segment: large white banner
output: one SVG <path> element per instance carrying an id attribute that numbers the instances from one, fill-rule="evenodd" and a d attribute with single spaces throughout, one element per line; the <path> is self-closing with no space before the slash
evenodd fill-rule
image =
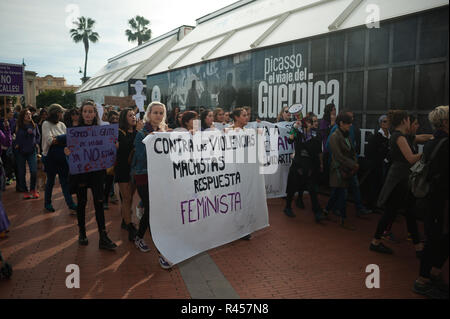
<path id="1" fill-rule="evenodd" d="M 153 240 L 157 248 L 169 262 L 176 264 L 207 250 L 226 244 L 265 227 L 269 226 L 264 177 L 261 173 L 261 166 L 251 153 L 256 149 L 257 138 L 255 130 L 248 130 L 244 132 L 233 132 L 225 134 L 221 132 L 199 132 L 194 135 L 184 132 L 159 133 L 148 135 L 144 140 L 147 152 L 150 205 L 150 223 Z M 245 159 L 238 158 L 245 153 Z"/>
<path id="2" fill-rule="evenodd" d="M 258 122 L 251 122 L 245 127 L 250 128 L 262 128 L 265 130 L 266 138 L 266 146 L 267 158 L 270 163 L 271 164 L 277 167 L 276 171 L 271 174 L 265 174 L 265 185 L 267 198 L 278 198 L 286 196 L 286 188 L 289 170 L 292 160 L 291 156 L 294 152 L 294 144 L 289 144 L 288 142 L 290 130 L 295 122 L 286 122 L 272 123 L 264 121 Z M 278 151 L 275 155 L 270 156 L 270 151 L 275 149 Z M 273 145 L 273 138 L 271 143 L 271 138 L 275 134 L 276 136 L 275 145 Z"/>

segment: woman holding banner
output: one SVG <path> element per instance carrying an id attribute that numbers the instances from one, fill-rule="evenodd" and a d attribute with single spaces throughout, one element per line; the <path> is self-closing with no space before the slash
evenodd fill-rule
<path id="1" fill-rule="evenodd" d="M 119 188 L 121 196 L 121 210 L 122 222 L 121 227 L 128 231 L 128 238 L 130 241 L 134 241 L 137 231 L 135 226 L 131 221 L 132 210 L 131 210 L 133 198 L 136 190 L 136 186 L 133 182 L 130 175 L 131 169 L 131 162 L 134 152 L 134 143 L 137 132 L 142 129 L 143 125 L 142 121 L 137 121 L 136 116 L 132 108 L 127 108 L 122 110 L 119 117 L 119 125 L 118 146 L 115 169 L 115 181 L 119 184 Z"/>
<path id="2" fill-rule="evenodd" d="M 79 244 L 84 246 L 88 245 L 88 240 L 86 235 L 85 216 L 85 210 L 87 202 L 87 189 L 91 188 L 94 203 L 96 219 L 100 238 L 99 241 L 99 249 L 114 250 L 117 246 L 108 237 L 106 231 L 103 204 L 103 187 L 105 176 L 105 170 L 101 170 L 73 175 L 71 175 L 71 183 L 76 184 L 78 205 L 77 212 L 79 232 Z M 88 101 L 82 103 L 80 111 L 81 115 L 79 127 L 99 125 L 99 120 L 95 103 Z M 64 151 L 67 156 L 70 154 L 70 150 L 66 147 Z"/>
<path id="3" fill-rule="evenodd" d="M 237 130 L 235 131 L 244 130 L 246 129 L 244 127 L 248 124 L 249 118 L 247 112 L 244 108 L 235 108 L 231 113 L 230 115 L 233 121 L 233 125 L 229 128 L 225 128 L 225 133 L 231 130 Z M 251 234 L 249 234 L 245 236 L 240 239 L 246 240 L 250 240 L 251 238 Z"/>
<path id="4" fill-rule="evenodd" d="M 2 193 L 5 188 L 6 177 L 5 172 L 1 158 L 0 159 L 0 239 L 6 238 L 6 233 L 8 230 L 9 225 L 10 227 L 10 222 L 5 211 L 4 207 L 2 203 Z M 4 130 L 0 130 L 0 146 L 1 146 L 8 147 L 11 146 L 12 138 L 9 124 L 6 119 L 4 122 Z M 1 147 L 0 148 L 0 156 L 2 152 Z"/>
<path id="5" fill-rule="evenodd" d="M 60 182 L 66 203 L 70 210 L 75 211 L 77 210 L 77 206 L 74 202 L 70 193 L 68 181 L 69 169 L 66 158 L 64 154 L 66 128 L 65 124 L 62 122 L 64 110 L 60 104 L 53 104 L 49 107 L 47 120 L 42 125 L 42 148 L 43 160 L 47 176 L 47 180 L 45 188 L 45 199 L 44 201 L 45 209 L 50 212 L 55 212 L 51 200 L 53 188 L 55 182 L 56 174 L 58 174 Z"/>
<path id="6" fill-rule="evenodd" d="M 141 218 L 138 231 L 135 238 L 135 246 L 143 252 L 148 252 L 149 248 L 143 239 L 146 231 L 149 226 L 149 190 L 147 170 L 147 154 L 145 145 L 142 142 L 147 135 L 157 132 L 163 132 L 167 131 L 167 126 L 165 123 L 166 113 L 166 109 L 165 105 L 159 102 L 152 102 L 147 109 L 144 118 L 144 127 L 137 132 L 134 143 L 135 151 L 131 166 L 132 173 L 134 177 L 138 193 L 144 205 L 144 214 Z M 168 261 L 159 253 L 159 260 L 160 266 L 164 269 L 169 269 L 172 267 Z"/>

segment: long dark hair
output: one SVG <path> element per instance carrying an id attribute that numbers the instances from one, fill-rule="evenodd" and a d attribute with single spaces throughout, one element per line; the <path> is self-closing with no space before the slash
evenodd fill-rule
<path id="1" fill-rule="evenodd" d="M 18 117 L 16 129 L 16 132 L 18 132 L 18 130 L 24 128 L 25 126 L 24 119 L 26 112 L 30 111 L 28 109 L 24 109 L 19 113 Z M 32 128 L 36 128 L 36 125 L 32 119 L 31 120 L 31 125 L 34 127 Z"/>
<path id="2" fill-rule="evenodd" d="M 78 113 L 78 115 L 80 115 L 80 111 L 75 107 L 67 111 L 64 115 L 64 116 L 63 120 L 67 128 L 69 128 L 73 127 L 72 115 Z M 80 124 L 80 121 L 79 122 Z"/>
<path id="3" fill-rule="evenodd" d="M 127 116 L 130 111 L 132 111 L 134 112 L 133 108 L 129 108 L 129 107 L 124 109 L 120 112 L 119 119 L 119 128 L 127 132 L 129 128 L 129 124 L 128 121 Z M 134 128 L 135 130 L 135 127 Z"/>
<path id="4" fill-rule="evenodd" d="M 331 103 L 327 105 L 326 104 L 324 111 L 323 119 L 331 123 L 331 113 L 334 108 L 335 108 L 335 104 Z"/>
<path id="5" fill-rule="evenodd" d="M 199 116 L 198 115 L 195 111 L 188 111 L 184 112 L 181 120 L 182 126 L 182 127 L 187 128 L 187 122 L 188 124 L 191 119 L 195 119 Z"/>
<path id="6" fill-rule="evenodd" d="M 212 113 L 214 112 L 210 110 L 206 110 L 202 112 L 201 112 L 200 116 L 201 124 L 201 128 L 203 129 L 207 129 L 211 127 L 207 125 L 205 121 L 206 119 L 206 118 L 210 112 Z"/>
<path id="7" fill-rule="evenodd" d="M 403 120 L 408 119 L 409 117 L 408 113 L 406 111 L 402 110 L 390 110 L 388 113 L 388 117 L 393 128 L 395 128 L 401 125 Z"/>
<path id="8" fill-rule="evenodd" d="M 87 124 L 85 123 L 82 115 L 84 107 L 87 106 L 91 106 L 94 108 L 95 116 L 92 125 L 99 125 L 99 117 L 98 112 L 96 106 L 93 102 L 89 101 L 84 101 L 80 109 L 80 117 L 79 126 L 87 126 Z"/>

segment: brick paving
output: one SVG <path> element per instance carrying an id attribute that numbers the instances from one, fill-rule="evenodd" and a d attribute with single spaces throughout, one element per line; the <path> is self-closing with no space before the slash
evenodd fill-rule
<path id="1" fill-rule="evenodd" d="M 306 299 L 321 298 L 421 298 L 410 290 L 418 272 L 419 263 L 415 256 L 413 245 L 406 240 L 406 227 L 403 219 L 393 225 L 393 231 L 402 242 L 396 244 L 388 243 L 396 253 L 391 256 L 377 254 L 367 249 L 380 215 L 371 215 L 366 219 L 355 218 L 353 205 L 349 204 L 349 217 L 358 229 L 353 232 L 339 228 L 337 223 L 329 221 L 324 225 L 315 224 L 307 195 L 305 201 L 306 209 L 293 208 L 297 218 L 287 218 L 282 211 L 284 202 L 280 199 L 268 200 L 270 227 L 254 233 L 250 241 L 239 240 L 209 251 L 209 255 L 240 298 Z M 105 215 L 110 238 L 119 245 L 115 253 L 98 250 L 98 235 L 92 200 L 90 196 L 87 209 L 87 227 L 89 242 L 88 247 L 78 247 L 78 233 L 76 216 L 70 215 L 59 187 L 55 187 L 53 201 L 56 213 L 45 213 L 43 209 L 43 199 L 23 201 L 22 194 L 14 192 L 15 186 L 11 184 L 3 194 L 3 202 L 12 224 L 8 239 L 0 239 L 0 250 L 14 268 L 13 277 L 8 281 L 0 282 L 0 298 L 127 298 L 182 299 L 191 298 L 178 266 L 169 271 L 159 268 L 156 251 L 147 232 L 145 239 L 152 250 L 146 254 L 139 252 L 127 238 L 127 232 L 120 229 L 120 206 L 111 204 Z M 369 289 L 365 288 L 366 268 L 370 264 L 379 265 L 381 273 L 381 289 Z M 65 271 L 68 264 L 80 265 L 81 280 L 80 289 L 67 289 L 65 283 L 67 275 Z M 444 275 L 448 283 L 448 261 Z M 321 196 L 320 201 L 325 205 L 327 197 Z"/>

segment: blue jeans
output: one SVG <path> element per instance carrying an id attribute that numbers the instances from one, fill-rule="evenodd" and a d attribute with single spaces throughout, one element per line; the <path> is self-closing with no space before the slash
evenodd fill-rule
<path id="1" fill-rule="evenodd" d="M 357 175 L 355 174 L 350 181 L 350 185 L 354 200 L 356 208 L 359 211 L 363 209 L 364 209 L 361 198 L 360 187 Z"/>
<path id="2" fill-rule="evenodd" d="M 70 193 L 68 181 L 69 168 L 66 162 L 60 162 L 58 163 L 54 162 L 47 157 L 45 157 L 44 162 L 47 176 L 47 180 L 45 188 L 45 200 L 44 202 L 45 206 L 51 205 L 51 198 L 56 176 L 58 174 L 59 179 L 64 197 L 67 205 L 70 207 L 74 205 L 74 202 Z"/>
<path id="3" fill-rule="evenodd" d="M 30 173 L 30 191 L 35 190 L 36 185 L 37 173 L 37 162 L 36 151 L 32 152 L 34 153 L 28 154 L 23 154 L 17 151 L 17 157 L 18 175 L 17 182 L 19 187 L 25 190 L 28 190 L 26 180 L 26 163 L 28 162 Z"/>
<path id="4" fill-rule="evenodd" d="M 344 219 L 346 218 L 346 207 L 347 193 L 347 189 L 345 188 L 333 188 L 331 192 L 329 200 L 327 204 L 326 209 L 328 211 L 339 211 L 341 217 Z"/>

